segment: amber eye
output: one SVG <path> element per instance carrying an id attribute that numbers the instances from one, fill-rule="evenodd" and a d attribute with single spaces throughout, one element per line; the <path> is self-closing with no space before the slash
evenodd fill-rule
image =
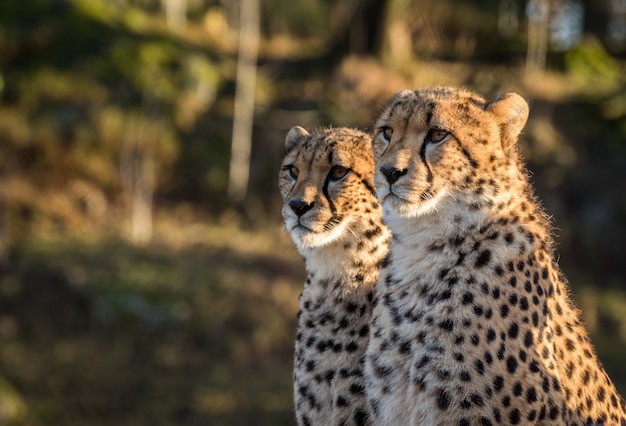
<path id="1" fill-rule="evenodd" d="M 330 177 L 335 180 L 337 180 L 343 178 L 349 171 L 349 169 L 345 167 L 339 166 L 333 166 L 330 172 Z"/>
<path id="2" fill-rule="evenodd" d="M 436 143 L 442 142 L 449 134 L 447 131 L 439 129 L 431 129 L 428 133 L 426 137 L 426 138 L 429 142 Z"/>
<path id="3" fill-rule="evenodd" d="M 385 141 L 390 142 L 393 134 L 393 129 L 389 127 L 385 126 L 384 126 L 380 128 L 382 134 Z"/>
<path id="4" fill-rule="evenodd" d="M 283 170 L 287 171 L 290 177 L 294 179 L 297 179 L 299 171 L 296 166 L 290 165 L 288 165 L 283 167 Z"/>

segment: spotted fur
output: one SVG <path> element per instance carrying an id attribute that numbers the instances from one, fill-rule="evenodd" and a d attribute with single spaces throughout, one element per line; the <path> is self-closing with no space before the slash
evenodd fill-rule
<path id="1" fill-rule="evenodd" d="M 579 314 L 569 295 L 568 285 L 555 260 L 549 221 L 535 197 L 515 144 L 528 116 L 528 105 L 519 95 L 508 93 L 490 102 L 476 94 L 463 89 L 438 87 L 397 93 L 389 102 L 376 122 L 374 140 L 377 168 L 375 179 L 385 218 L 393 233 L 388 261 L 381 273 L 374 305 L 372 333 L 366 355 L 367 391 L 376 425 L 481 425 L 520 424 L 573 425 L 589 424 L 626 425 L 625 405 L 597 357 Z"/>
<path id="2" fill-rule="evenodd" d="M 390 231 L 381 223 L 382 209 L 377 199 L 373 184 L 374 164 L 371 137 L 359 131 L 341 128 L 308 132 L 296 126 L 288 134 L 285 142 L 286 154 L 282 164 L 279 185 L 283 201 L 282 213 L 286 227 L 304 260 L 308 275 L 301 297 L 295 348 L 294 373 L 294 393 L 296 417 L 299 425 L 371 425 L 365 390 L 363 367 L 371 319 L 371 303 L 380 265 L 386 255 Z"/>

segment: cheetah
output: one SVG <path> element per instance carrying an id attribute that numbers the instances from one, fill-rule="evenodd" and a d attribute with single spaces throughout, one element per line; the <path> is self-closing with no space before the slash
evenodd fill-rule
<path id="1" fill-rule="evenodd" d="M 363 369 L 371 319 L 371 304 L 380 266 L 386 256 L 390 232 L 382 222 L 382 210 L 374 188 L 374 159 L 370 136 L 360 131 L 344 128 L 309 131 L 296 126 L 288 132 L 285 142 L 285 154 L 279 178 L 279 186 L 283 201 L 282 214 L 285 225 L 304 261 L 308 275 L 299 302 L 298 326 L 295 345 L 294 374 L 294 397 L 296 418 L 299 425 L 370 425 Z"/>
<path id="2" fill-rule="evenodd" d="M 374 422 L 380 425 L 461 425 L 534 424 L 565 425 L 600 424 L 609 425 L 626 424 L 626 407 L 597 357 L 555 258 L 550 220 L 533 194 L 526 170 L 518 153 L 517 140 L 528 118 L 528 105 L 521 96 L 510 92 L 490 101 L 463 88 L 435 87 L 397 93 L 383 109 L 375 125 L 373 140 L 377 168 L 375 181 L 385 221 L 392 231 L 388 257 L 383 264 L 375 297 L 370 340 L 366 354 L 367 393 Z"/>

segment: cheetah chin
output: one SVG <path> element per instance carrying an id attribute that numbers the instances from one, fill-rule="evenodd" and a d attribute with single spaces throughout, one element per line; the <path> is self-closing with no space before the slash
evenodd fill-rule
<path id="1" fill-rule="evenodd" d="M 448 195 L 447 190 L 442 190 L 432 197 L 425 200 L 413 201 L 408 201 L 400 196 L 391 191 L 388 191 L 387 195 L 382 197 L 383 209 L 384 214 L 388 219 L 395 215 L 401 218 L 416 218 L 428 215 L 432 213 L 436 213 L 439 209 Z"/>
<path id="2" fill-rule="evenodd" d="M 294 241 L 300 250 L 312 249 L 324 247 L 336 242 L 341 241 L 346 234 L 350 232 L 349 229 L 348 220 L 343 220 L 337 223 L 329 229 L 325 228 L 323 231 L 319 232 L 311 229 L 299 223 L 292 227 L 289 231 Z"/>

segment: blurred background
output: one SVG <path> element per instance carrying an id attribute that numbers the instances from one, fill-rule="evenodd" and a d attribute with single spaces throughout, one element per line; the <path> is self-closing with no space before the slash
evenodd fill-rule
<path id="1" fill-rule="evenodd" d="M 624 396 L 626 385 L 626 0 L 345 0 L 262 0 L 1 0 L 0 5 L 0 425 L 292 425 L 291 373 L 297 299 L 305 277 L 303 265 L 281 224 L 277 177 L 285 134 L 291 126 L 345 125 L 367 129 L 377 109 L 394 91 L 425 85 L 464 85 L 491 98 L 504 91 L 517 91 L 529 101 L 532 113 L 520 142 L 538 193 L 555 222 L 560 260 L 604 364 Z"/>

